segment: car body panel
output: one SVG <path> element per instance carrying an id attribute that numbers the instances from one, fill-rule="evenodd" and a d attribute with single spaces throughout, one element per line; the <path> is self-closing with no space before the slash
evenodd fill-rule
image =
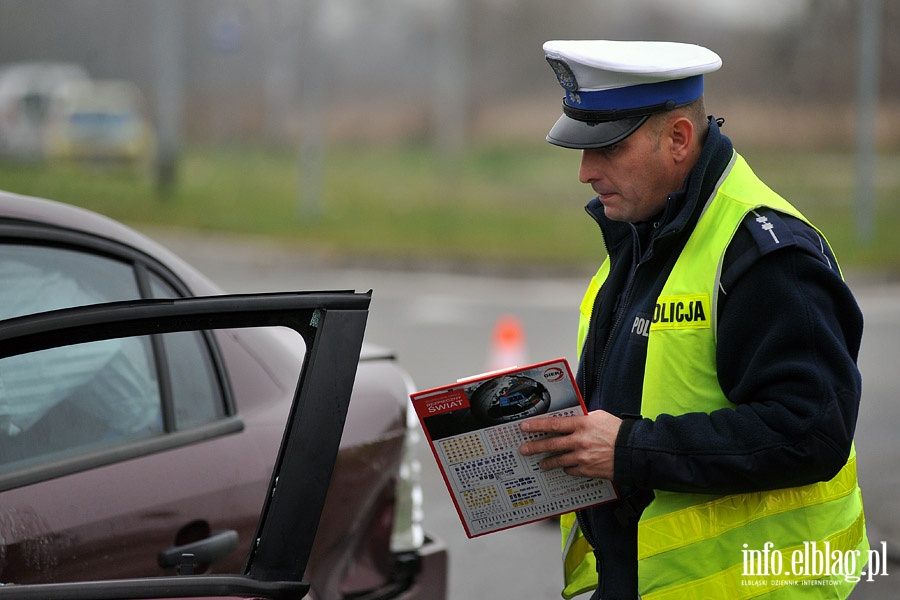
<path id="1" fill-rule="evenodd" d="M 223 560 L 198 568 L 206 574 L 239 573 L 253 539 L 258 512 L 278 450 L 278 445 L 307 344 L 293 331 L 269 328 L 220 330 L 212 333 L 234 408 L 231 417 L 186 433 L 184 442 L 70 472 L 61 471 L 46 479 L 5 489 L 0 478 L 0 524 L 5 562 L 0 562 L 0 581 L 42 582 L 171 575 L 175 569 L 159 567 L 156 553 L 222 531 L 238 532 L 239 546 Z M 365 343 L 361 350 L 352 401 L 341 440 L 336 470 L 307 572 L 317 599 L 339 598 L 348 593 L 396 586 L 398 551 L 391 546 L 392 511 L 397 511 L 398 475 L 404 452 L 410 380 L 389 351 Z M 0 192 L 0 242 L 29 241 L 111 255 L 161 274 L 182 296 L 214 296 L 224 293 L 205 276 L 154 241 L 111 219 L 69 205 Z M 446 550 L 439 540 L 430 539 L 414 543 L 416 569 L 393 597 L 441 599 L 446 593 Z M 225 468 L 211 469 L 208 457 L 214 456 Z M 109 481 L 127 482 L 112 488 Z"/>
<path id="2" fill-rule="evenodd" d="M 45 137 L 47 124 L 52 107 L 70 85 L 88 81 L 90 77 L 84 68 L 76 64 L 51 61 L 24 61 L 0 66 L 0 156 L 32 161 L 43 159 L 45 154 Z"/>
<path id="3" fill-rule="evenodd" d="M 123 80 L 98 80 L 94 79 L 70 85 L 53 101 L 47 121 L 45 136 L 46 158 L 86 161 L 111 161 L 131 163 L 150 163 L 155 149 L 155 134 L 146 113 L 146 102 L 140 91 L 133 83 Z"/>

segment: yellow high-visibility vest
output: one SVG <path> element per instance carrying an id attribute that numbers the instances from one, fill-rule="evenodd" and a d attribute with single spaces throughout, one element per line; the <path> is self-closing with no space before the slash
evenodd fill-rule
<path id="1" fill-rule="evenodd" d="M 847 463 L 832 480 L 788 489 L 728 495 L 690 494 L 654 490 L 655 498 L 643 512 L 638 525 L 638 583 L 642 600 L 749 598 L 846 598 L 865 565 L 868 549 L 862 500 L 856 473 L 856 456 L 853 447 Z M 699 220 L 662 290 L 656 305 L 670 318 L 656 320 L 650 327 L 641 406 L 642 417 L 653 419 L 662 413 L 673 415 L 733 408 L 718 384 L 715 361 L 717 292 L 725 250 L 747 214 L 764 206 L 806 220 L 797 210 L 758 179 L 740 155 L 735 153 L 724 178 Z M 563 597 L 569 598 L 597 587 L 596 561 L 572 514 L 564 516 L 562 521 L 565 582 Z M 581 306 L 578 347 L 580 353 L 586 335 L 594 299 L 610 271 L 608 258 L 592 279 Z M 791 572 L 791 565 L 808 562 L 810 552 L 827 548 L 830 556 L 845 558 L 839 569 L 806 564 L 799 574 Z"/>

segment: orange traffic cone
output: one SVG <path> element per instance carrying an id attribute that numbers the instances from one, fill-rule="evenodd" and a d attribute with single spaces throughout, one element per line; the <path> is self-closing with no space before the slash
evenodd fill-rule
<path id="1" fill-rule="evenodd" d="M 498 319 L 494 326 L 490 351 L 488 359 L 488 370 L 493 371 L 527 365 L 528 361 L 525 339 L 524 330 L 519 319 L 511 315 L 505 315 Z"/>

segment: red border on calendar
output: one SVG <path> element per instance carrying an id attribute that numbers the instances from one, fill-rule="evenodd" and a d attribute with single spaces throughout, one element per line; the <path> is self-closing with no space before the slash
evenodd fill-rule
<path id="1" fill-rule="evenodd" d="M 522 433 L 518 424 L 521 420 L 536 417 L 584 415 L 587 411 L 566 359 L 561 358 L 522 367 L 517 367 L 470 377 L 454 383 L 410 394 L 413 406 L 467 535 L 471 538 L 557 516 L 564 513 L 615 500 L 619 496 L 612 481 L 568 475 L 562 469 L 540 470 L 539 463 L 543 455 L 523 456 L 517 448 L 526 441 L 550 435 L 545 433 Z"/>

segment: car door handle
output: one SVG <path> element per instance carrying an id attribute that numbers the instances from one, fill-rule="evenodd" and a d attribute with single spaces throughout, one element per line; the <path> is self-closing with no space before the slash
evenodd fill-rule
<path id="1" fill-rule="evenodd" d="M 185 555 L 194 555 L 193 562 L 197 564 L 208 564 L 225 557 L 238 547 L 238 533 L 233 530 L 223 530 L 212 533 L 209 537 L 183 545 L 170 547 L 158 553 L 158 564 L 163 568 L 171 568 L 180 566 L 183 562 Z"/>

